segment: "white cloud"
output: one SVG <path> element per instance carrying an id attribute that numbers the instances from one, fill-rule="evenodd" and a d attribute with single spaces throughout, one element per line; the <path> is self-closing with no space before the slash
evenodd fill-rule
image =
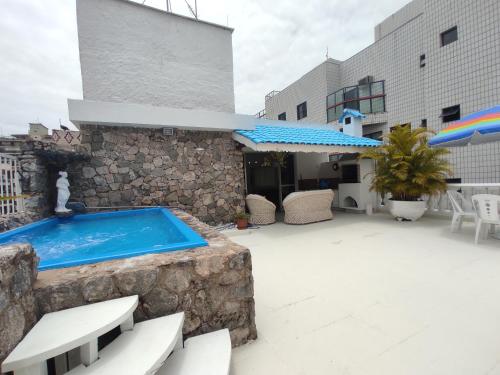
<path id="1" fill-rule="evenodd" d="M 264 95 L 271 90 L 283 88 L 324 60 L 327 45 L 330 57 L 342 60 L 349 57 L 373 42 L 373 27 L 409 1 L 407 0 L 380 0 L 373 2 L 358 0 L 313 0 L 303 1 L 277 0 L 198 0 L 198 12 L 201 19 L 234 27 L 233 41 L 236 108 L 237 112 L 253 114 L 264 107 Z M 57 128 L 60 119 L 68 125 L 66 98 L 81 98 L 81 84 L 76 23 L 75 0 L 3 0 L 0 22 L 0 134 L 6 134 L 26 132 L 28 122 L 39 121 L 52 128 Z M 173 11 L 188 15 L 189 11 L 183 0 L 171 0 Z M 146 0 L 147 5 L 165 8 L 165 0 Z"/>

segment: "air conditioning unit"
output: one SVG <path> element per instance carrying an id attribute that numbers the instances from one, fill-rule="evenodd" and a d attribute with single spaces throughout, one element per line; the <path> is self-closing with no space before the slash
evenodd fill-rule
<path id="1" fill-rule="evenodd" d="M 358 85 L 365 85 L 374 82 L 374 77 L 372 76 L 367 76 L 358 81 Z"/>

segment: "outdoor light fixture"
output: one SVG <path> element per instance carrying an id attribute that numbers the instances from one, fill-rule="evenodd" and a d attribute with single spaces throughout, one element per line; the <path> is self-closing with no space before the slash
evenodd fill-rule
<path id="1" fill-rule="evenodd" d="M 162 128 L 163 135 L 168 136 L 173 136 L 174 130 L 173 128 Z"/>

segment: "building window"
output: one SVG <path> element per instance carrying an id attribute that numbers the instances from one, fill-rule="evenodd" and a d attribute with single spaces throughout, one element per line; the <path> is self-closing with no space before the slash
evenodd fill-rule
<path id="1" fill-rule="evenodd" d="M 421 68 L 425 67 L 426 63 L 426 56 L 427 55 L 424 54 L 420 55 L 420 66 Z"/>
<path id="2" fill-rule="evenodd" d="M 328 123 L 337 120 L 343 114 L 343 110 L 346 108 L 354 109 L 364 114 L 385 112 L 385 85 L 384 81 L 379 81 L 364 83 L 366 80 L 362 84 L 355 86 L 345 87 L 327 96 L 327 117 Z"/>
<path id="3" fill-rule="evenodd" d="M 391 133 L 398 128 L 402 127 L 406 127 L 411 129 L 411 123 L 406 123 L 402 124 L 399 124 L 391 127 L 390 130 Z"/>
<path id="4" fill-rule="evenodd" d="M 458 39 L 458 33 L 457 26 L 454 26 L 448 30 L 441 33 L 441 45 L 442 47 L 454 42 Z"/>
<path id="5" fill-rule="evenodd" d="M 377 131 L 363 135 L 363 137 L 372 139 L 381 141 L 382 139 L 383 141 L 383 133 L 380 129 L 380 131 Z"/>
<path id="6" fill-rule="evenodd" d="M 452 121 L 456 121 L 460 119 L 460 105 L 456 105 L 450 107 L 444 108 L 443 107 L 441 116 L 443 123 L 451 122 Z"/>
<path id="7" fill-rule="evenodd" d="M 427 126 L 427 119 L 422 119 L 421 122 L 420 126 L 421 128 L 425 128 L 426 130 Z"/>
<path id="8" fill-rule="evenodd" d="M 297 120 L 301 120 L 303 118 L 307 117 L 307 102 L 304 102 L 298 105 L 297 106 Z"/>
<path id="9" fill-rule="evenodd" d="M 286 121 L 286 112 L 284 112 L 278 115 L 278 120 L 285 121 Z"/>

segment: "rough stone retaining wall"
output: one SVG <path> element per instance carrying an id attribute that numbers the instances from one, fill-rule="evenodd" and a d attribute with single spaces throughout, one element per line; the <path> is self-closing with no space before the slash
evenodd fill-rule
<path id="1" fill-rule="evenodd" d="M 90 161 L 68 168 L 72 193 L 71 200 L 84 200 L 88 206 L 114 206 L 167 205 L 181 208 L 205 222 L 213 224 L 233 221 L 236 210 L 244 208 L 244 185 L 243 154 L 229 132 L 187 131 L 175 129 L 172 136 L 163 135 L 162 129 L 146 129 L 140 128 L 81 125 L 82 146 L 90 155 Z"/>
<path id="2" fill-rule="evenodd" d="M 238 346 L 256 337 L 251 256 L 249 250 L 230 241 L 223 235 L 186 213 L 175 211 L 177 215 L 208 240 L 209 246 L 188 250 L 155 254 L 63 269 L 40 272 L 34 288 L 39 310 L 41 314 L 58 310 L 135 294 L 139 295 L 139 306 L 135 313 L 135 320 L 140 321 L 182 311 L 186 312 L 183 333 L 188 337 L 224 328 L 229 328 L 233 346 Z"/>
<path id="3" fill-rule="evenodd" d="M 37 270 L 38 260 L 31 246 L 27 244 L 3 246 L 0 251 L 0 364 L 10 352 L 31 328 L 37 320 L 35 297 L 33 291 L 33 284 L 37 275 Z"/>

